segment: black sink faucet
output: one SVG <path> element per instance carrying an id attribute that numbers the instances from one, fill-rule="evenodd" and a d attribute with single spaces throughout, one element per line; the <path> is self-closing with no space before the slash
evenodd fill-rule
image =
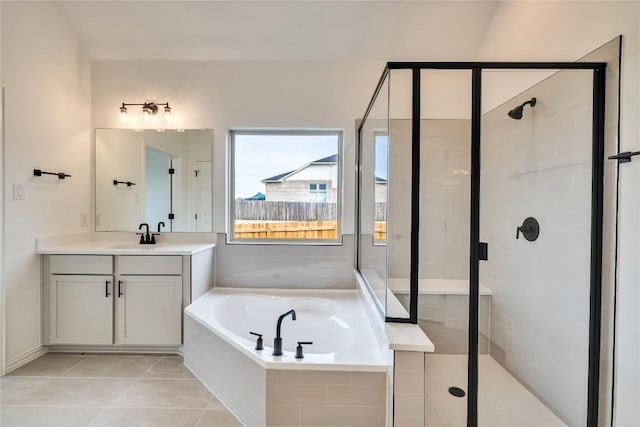
<path id="1" fill-rule="evenodd" d="M 292 316 L 292 320 L 296 321 L 296 313 L 293 309 L 279 316 L 277 323 L 276 333 L 276 337 L 274 339 L 274 347 L 272 355 L 275 356 L 279 356 L 283 355 L 282 348 L 281 328 L 281 324 L 283 320 L 286 316 L 290 315 Z"/>
<path id="2" fill-rule="evenodd" d="M 157 232 L 160 233 L 161 231 L 161 227 L 166 227 L 164 222 L 162 221 L 160 221 L 157 226 Z"/>
<path id="3" fill-rule="evenodd" d="M 152 237 L 149 232 L 149 225 L 146 223 L 141 223 L 139 226 L 139 230 L 142 230 L 144 226 L 146 229 L 146 233 L 137 233 L 140 234 L 140 244 L 154 244 L 156 239 L 152 239 Z"/>

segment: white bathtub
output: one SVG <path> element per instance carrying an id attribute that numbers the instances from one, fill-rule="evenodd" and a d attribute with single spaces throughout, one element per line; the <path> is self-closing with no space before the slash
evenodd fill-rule
<path id="1" fill-rule="evenodd" d="M 186 308 L 184 320 L 184 364 L 212 390 L 243 424 L 250 426 L 271 425 L 269 413 L 278 413 L 278 408 L 301 404 L 297 399 L 309 390 L 309 382 L 329 390 L 337 377 L 341 386 L 355 387 L 353 394 L 360 395 L 361 378 L 368 378 L 364 386 L 386 389 L 386 374 L 392 363 L 392 354 L 384 337 L 380 319 L 371 316 L 365 301 L 357 291 L 309 291 L 271 290 L 267 291 L 216 289 L 207 293 Z M 278 317 L 290 309 L 296 310 L 297 321 L 288 316 L 282 321 L 283 356 L 272 356 L 273 342 Z M 293 382 L 300 382 L 301 393 L 278 393 L 279 381 L 287 384 L 289 392 Z M 312 341 L 313 345 L 304 345 L 304 359 L 294 358 L 297 341 Z M 255 351 L 256 337 L 249 335 L 251 331 L 263 334 L 264 350 Z M 372 402 L 370 406 L 374 407 L 381 402 Z"/>

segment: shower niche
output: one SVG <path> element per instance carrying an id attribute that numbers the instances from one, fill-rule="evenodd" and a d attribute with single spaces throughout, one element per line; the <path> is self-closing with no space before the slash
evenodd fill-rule
<path id="1" fill-rule="evenodd" d="M 543 425 L 597 425 L 602 232 L 604 129 L 606 61 L 588 61 L 569 63 L 388 63 L 357 131 L 357 271 L 386 321 L 418 324 L 435 344 L 435 353 L 426 355 L 427 386 L 425 408 L 428 425 L 523 425 L 528 415 Z M 453 396 L 448 389 L 463 390 Z"/>

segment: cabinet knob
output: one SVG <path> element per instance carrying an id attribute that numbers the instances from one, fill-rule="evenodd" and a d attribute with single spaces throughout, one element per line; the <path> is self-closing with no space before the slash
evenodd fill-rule
<path id="1" fill-rule="evenodd" d="M 107 280 L 106 282 L 105 280 L 105 298 L 108 298 L 111 294 L 109 292 L 109 286 L 111 282 L 112 281 Z"/>
<path id="2" fill-rule="evenodd" d="M 121 297 L 123 294 L 122 289 L 121 287 L 123 282 L 120 279 L 118 282 L 118 297 Z"/>

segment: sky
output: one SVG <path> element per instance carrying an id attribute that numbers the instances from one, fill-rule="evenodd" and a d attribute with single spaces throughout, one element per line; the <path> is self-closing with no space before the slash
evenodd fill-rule
<path id="1" fill-rule="evenodd" d="M 338 135 L 260 135 L 236 134 L 234 140 L 234 179 L 235 191 L 234 198 L 248 198 L 259 192 L 265 193 L 265 186 L 260 180 L 297 169 L 313 161 L 339 153 Z"/>
<path id="2" fill-rule="evenodd" d="M 375 142 L 375 175 L 379 178 L 387 179 L 387 153 L 388 139 L 387 135 L 381 135 L 379 134 L 375 136 L 374 144 Z"/>

